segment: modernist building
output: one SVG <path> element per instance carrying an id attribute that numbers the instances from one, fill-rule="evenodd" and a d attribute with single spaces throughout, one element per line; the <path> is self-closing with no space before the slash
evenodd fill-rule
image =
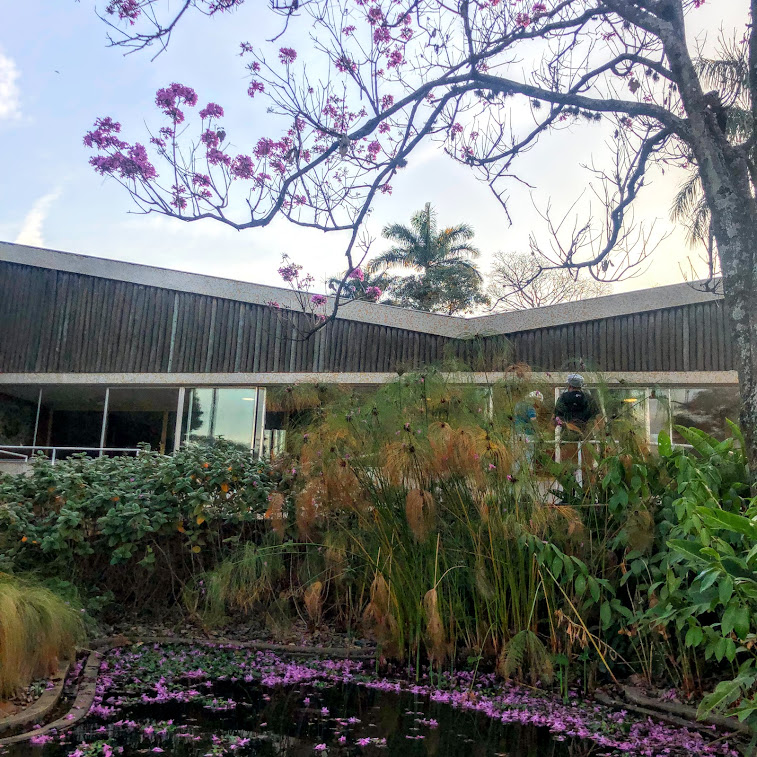
<path id="1" fill-rule="evenodd" d="M 275 442 L 275 423 L 266 420 L 266 388 L 300 382 L 367 384 L 388 381 L 401 372 L 455 358 L 472 369 L 459 379 L 484 383 L 504 375 L 512 363 L 526 363 L 544 380 L 561 386 L 568 371 L 579 369 L 591 380 L 601 379 L 631 399 L 642 399 L 649 436 L 680 422 L 698 425 L 716 433 L 724 428 L 724 418 L 738 416 L 738 388 L 731 340 L 721 297 L 683 284 L 518 312 L 469 318 L 430 314 L 366 302 L 353 302 L 341 308 L 337 319 L 306 340 L 298 335 L 308 329 L 291 290 L 0 242 L 0 449 L 4 460 L 42 448 L 59 456 L 75 448 L 97 451 L 134 449 L 141 441 L 168 453 L 195 436 L 224 436 L 259 451 Z"/>

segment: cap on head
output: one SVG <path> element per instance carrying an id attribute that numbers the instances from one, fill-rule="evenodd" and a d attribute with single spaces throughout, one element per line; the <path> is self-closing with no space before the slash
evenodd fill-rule
<path id="1" fill-rule="evenodd" d="M 579 374 L 575 373 L 571 374 L 567 377 L 567 385 L 574 388 L 582 388 L 584 384 L 584 378 Z"/>
<path id="2" fill-rule="evenodd" d="M 533 391 L 527 394 L 527 399 L 536 401 L 541 402 L 543 401 L 543 396 L 541 392 L 537 390 L 538 391 Z"/>

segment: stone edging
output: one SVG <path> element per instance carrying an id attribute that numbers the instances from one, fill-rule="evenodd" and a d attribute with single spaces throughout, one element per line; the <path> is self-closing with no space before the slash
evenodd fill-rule
<path id="1" fill-rule="evenodd" d="M 4 718 L 0 719 L 0 732 L 38 722 L 44 718 L 54 707 L 60 699 L 67 674 L 71 665 L 70 661 L 61 665 L 51 680 L 56 684 L 51 688 L 45 689 L 38 699 L 18 712 Z"/>
<path id="2" fill-rule="evenodd" d="M 66 715 L 40 728 L 0 740 L 0 746 L 29 740 L 34 736 L 46 734 L 52 732 L 59 732 L 69 728 L 84 719 L 87 715 L 95 697 L 97 677 L 102 656 L 100 652 L 94 651 L 89 654 L 83 669 L 78 689 L 73 705 Z"/>

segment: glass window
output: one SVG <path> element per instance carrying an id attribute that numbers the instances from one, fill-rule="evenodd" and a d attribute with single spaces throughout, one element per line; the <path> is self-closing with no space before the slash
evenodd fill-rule
<path id="1" fill-rule="evenodd" d="M 216 393 L 212 432 L 214 437 L 222 437 L 227 440 L 241 444 L 252 449 L 255 429 L 255 423 L 257 400 L 256 391 L 245 388 L 215 389 Z"/>
<path id="2" fill-rule="evenodd" d="M 264 412 L 264 403 L 259 399 L 262 391 L 255 387 L 235 388 L 195 388 L 187 391 L 184 410 L 183 434 L 186 441 L 197 441 L 220 438 L 242 445 L 245 449 L 256 449 L 256 432 L 261 426 L 260 412 Z"/>
<path id="3" fill-rule="evenodd" d="M 608 390 L 600 399 L 606 418 L 614 421 L 619 420 L 629 421 L 643 428 L 647 428 L 647 400 L 648 390 L 642 388 L 626 389 L 613 389 Z"/>
<path id="4" fill-rule="evenodd" d="M 178 390 L 174 388 L 140 387 L 111 387 L 109 392 L 108 413 L 106 428 L 105 446 L 112 448 L 135 448 L 138 444 L 147 443 L 152 449 L 164 454 L 173 450 L 178 398 Z"/>
<path id="5" fill-rule="evenodd" d="M 726 419 L 738 422 L 740 407 L 740 398 L 738 385 L 722 385 L 705 388 L 672 388 L 669 393 L 673 425 L 693 426 L 719 439 L 723 439 L 730 434 Z M 686 443 L 674 429 L 673 438 L 676 443 Z"/>
<path id="6" fill-rule="evenodd" d="M 195 388 L 187 391 L 185 398 L 184 435 L 185 441 L 200 441 L 212 438 L 212 413 L 214 389 Z"/>
<path id="7" fill-rule="evenodd" d="M 649 416 L 649 431 L 650 441 L 656 445 L 658 442 L 659 435 L 662 431 L 670 436 L 671 430 L 670 393 L 668 389 L 653 389 L 650 393 L 648 398 Z"/>

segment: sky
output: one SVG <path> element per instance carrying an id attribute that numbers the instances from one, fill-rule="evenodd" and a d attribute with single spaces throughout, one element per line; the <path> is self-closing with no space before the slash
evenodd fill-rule
<path id="1" fill-rule="evenodd" d="M 262 101 L 246 98 L 247 76 L 238 52 L 241 40 L 260 43 L 277 32 L 280 21 L 272 17 L 264 0 L 250 0 L 240 11 L 210 19 L 192 18 L 178 31 L 167 51 L 154 61 L 145 52 L 128 55 L 107 46 L 105 26 L 94 13 L 92 0 L 0 0 L 0 240 L 280 286 L 277 270 L 285 252 L 319 280 L 342 271 L 344 245 L 337 235 L 297 228 L 280 219 L 268 227 L 238 232 L 210 220 L 190 224 L 160 216 L 137 215 L 125 189 L 93 172 L 81 138 L 99 116 L 109 115 L 122 123 L 127 138 L 144 140 L 144 120 L 154 115 L 155 90 L 175 81 L 194 87 L 201 102 L 215 101 L 227 107 L 225 125 L 231 141 L 241 153 L 272 131 Z M 529 232 L 544 233 L 534 206 L 566 208 L 585 188 L 588 178 L 579 165 L 591 161 L 599 134 L 586 130 L 547 139 L 518 163 L 520 174 L 537 189 L 514 188 L 509 201 L 513 223 L 509 224 L 488 188 L 434 145 L 423 147 L 393 184 L 394 192 L 376 201 L 367 226 L 376 240 L 372 252 L 381 251 L 380 229 L 388 222 L 408 222 L 412 213 L 431 201 L 443 226 L 464 222 L 474 226 L 482 271 L 486 273 L 496 252 L 527 251 Z M 699 252 L 686 246 L 683 230 L 670 223 L 667 210 L 682 175 L 671 171 L 652 173 L 636 209 L 636 219 L 655 224 L 656 232 L 667 234 L 642 276 L 613 285 L 616 292 L 680 282 Z M 719 29 L 743 28 L 748 0 L 709 0 L 697 13 L 692 35 L 713 44 Z"/>

